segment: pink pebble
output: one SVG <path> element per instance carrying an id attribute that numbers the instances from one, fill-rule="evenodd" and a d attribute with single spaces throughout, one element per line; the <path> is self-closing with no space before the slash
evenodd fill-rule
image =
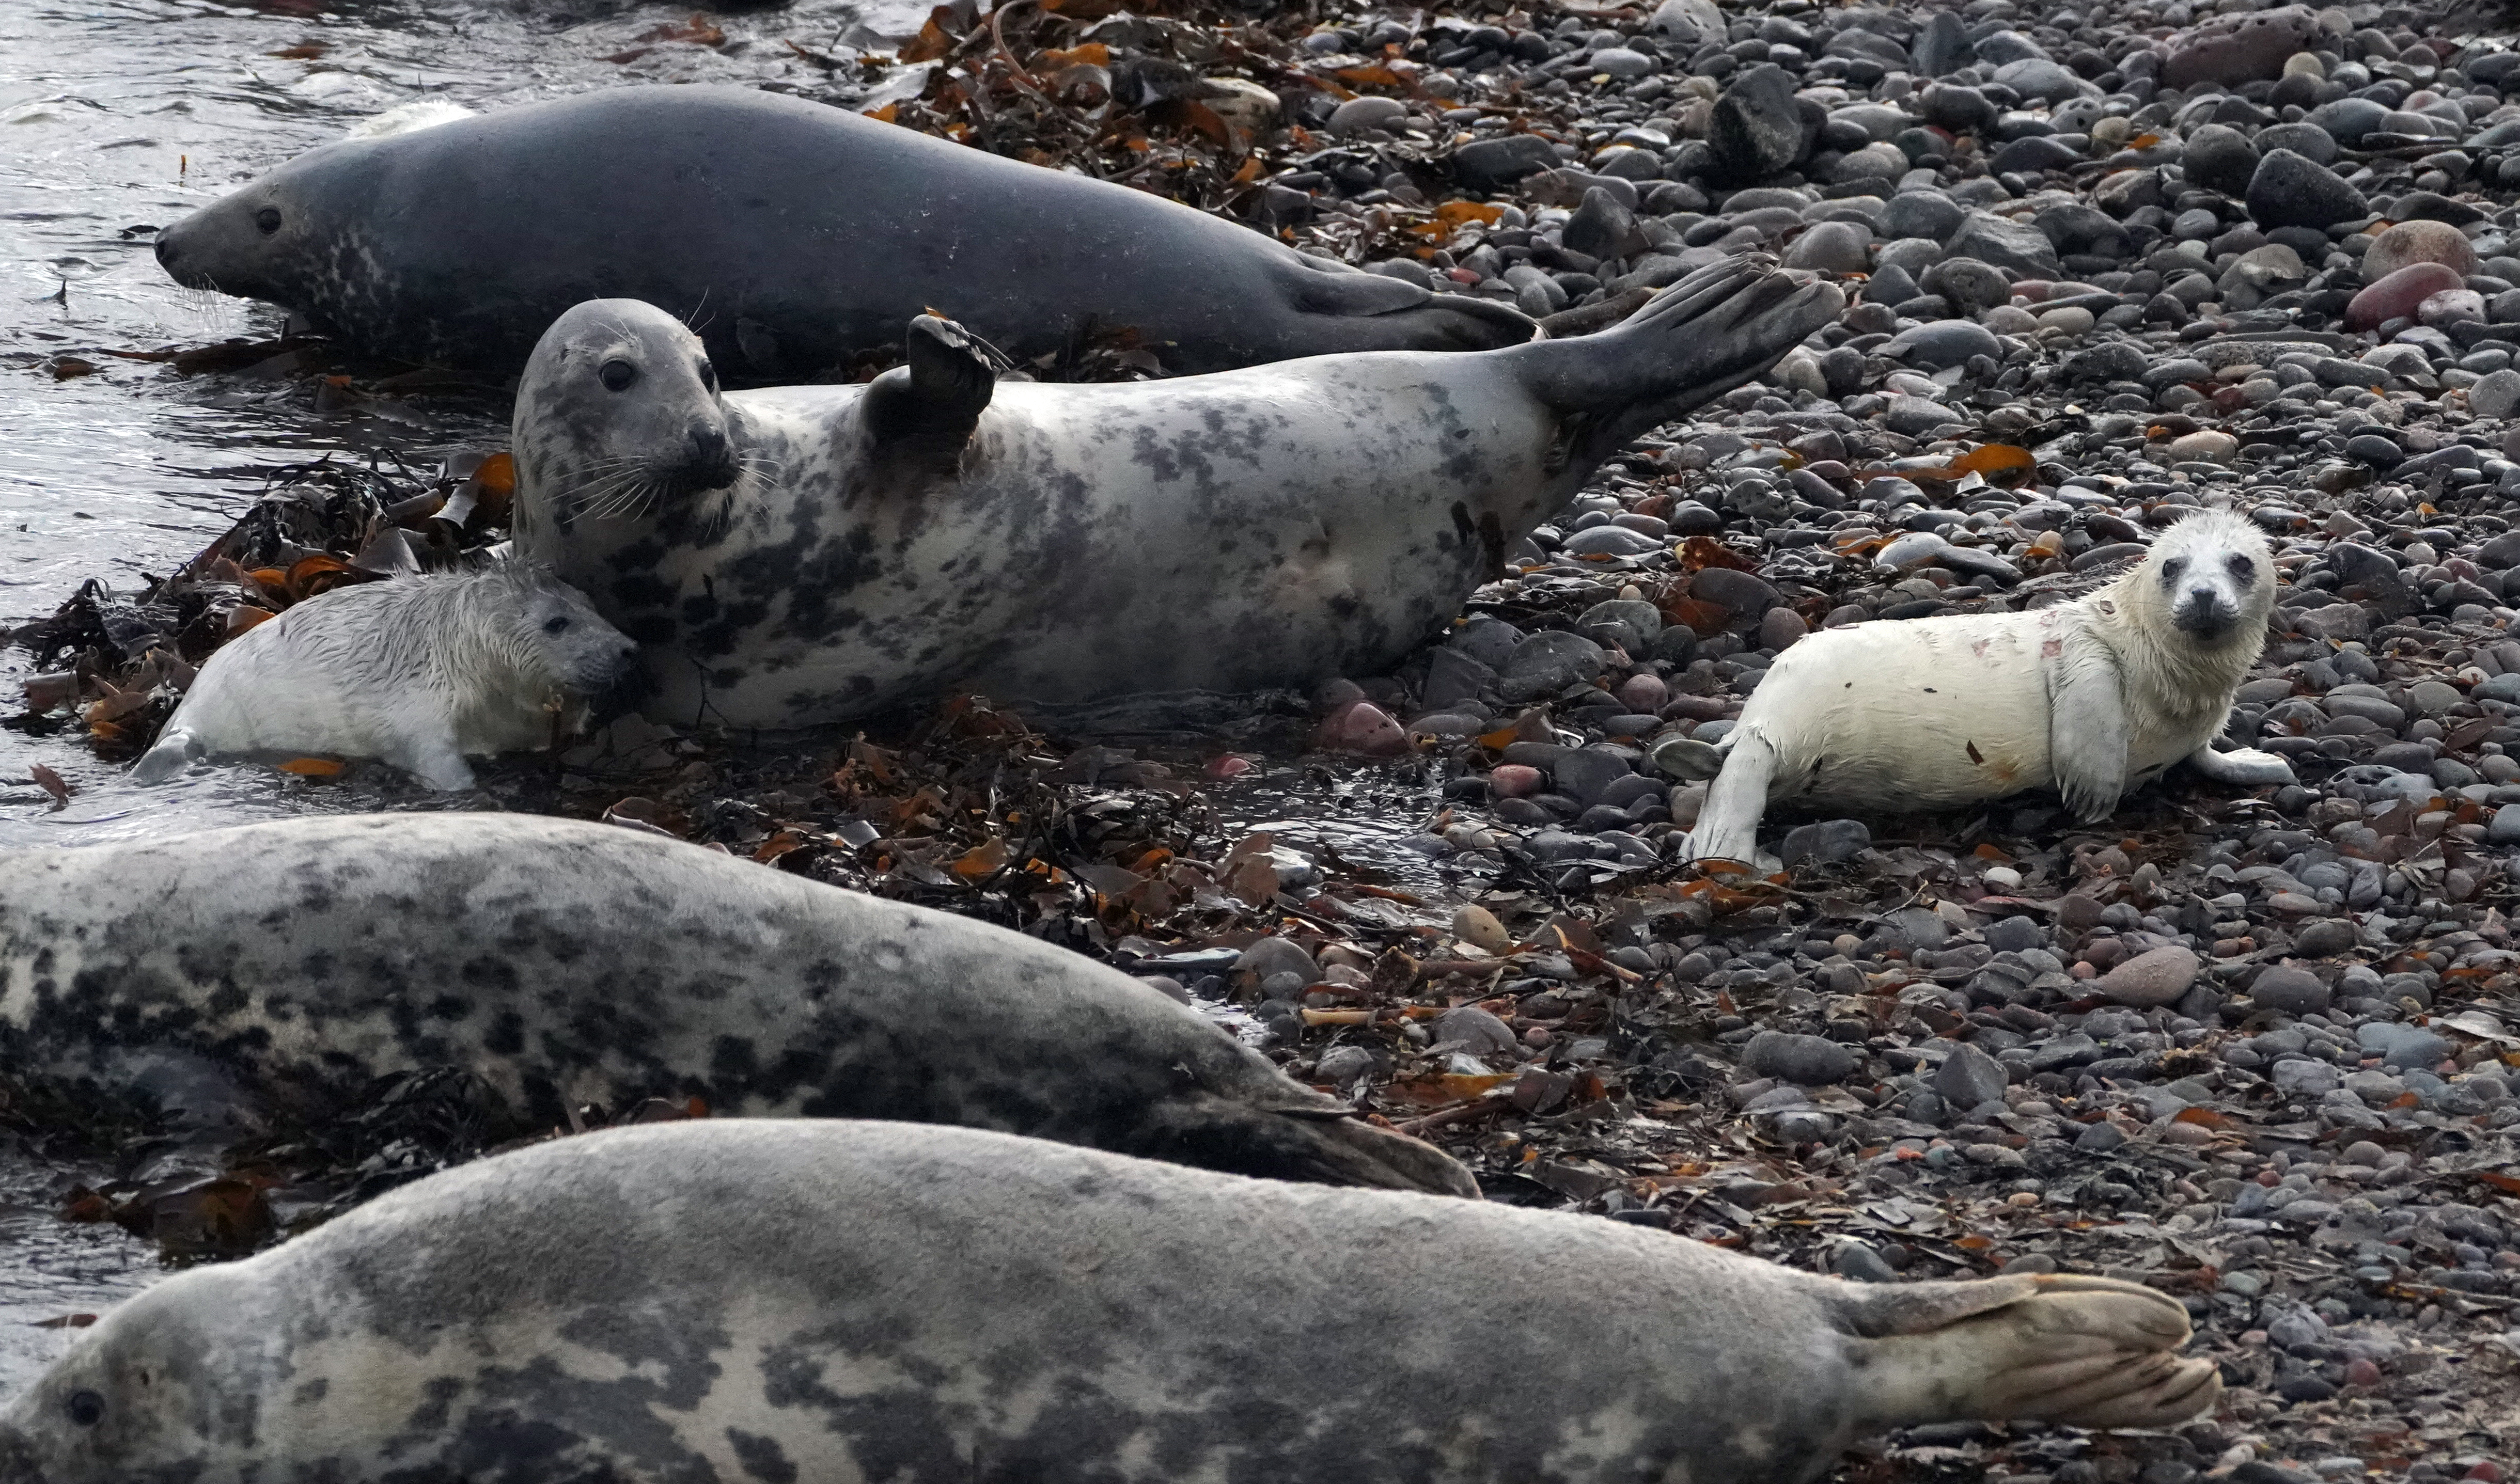
<path id="1" fill-rule="evenodd" d="M 2348 1385 L 2367 1387 L 2378 1384 L 2382 1377 L 2379 1368 L 2367 1359 L 2356 1358 L 2348 1362 L 2345 1378 Z"/>
<path id="2" fill-rule="evenodd" d="M 1409 751 L 1408 736 L 1394 719 L 1370 701 L 1357 701 L 1335 712 L 1315 731 L 1314 744 L 1321 749 L 1374 755 L 1390 755 Z"/>
<path id="3" fill-rule="evenodd" d="M 2460 274 L 2438 262 L 2416 262 L 2392 272 L 2358 292 L 2347 307 L 2345 322 L 2348 331 L 2358 333 L 2374 329 L 2388 320 L 2412 316 L 2423 301 L 2434 293 L 2465 287 Z"/>
<path id="4" fill-rule="evenodd" d="M 2034 303 L 2043 302 L 2048 297 L 2054 285 L 2049 281 L 2027 279 L 2011 285 L 2011 296 L 2017 300 Z"/>
<path id="5" fill-rule="evenodd" d="M 1228 753 L 1211 760 L 1206 766 L 1204 771 L 1209 778 L 1224 779 L 1241 776 L 1252 771 L 1253 765 L 1250 760 L 1235 754 Z"/>
<path id="6" fill-rule="evenodd" d="M 1632 676 L 1618 688 L 1618 698 L 1633 712 L 1643 714 L 1657 713 L 1668 698 L 1668 688 L 1663 680 L 1650 673 L 1642 672 Z"/>
<path id="7" fill-rule="evenodd" d="M 2466 1480 L 2476 1481 L 2480 1484 L 2499 1484 L 2503 1476 L 2500 1466 L 2492 1460 L 2483 1460 L 2471 1466 L 2463 1476 Z"/>
<path id="8" fill-rule="evenodd" d="M 1538 791 L 1543 782 L 1543 775 L 1535 768 L 1523 765 L 1506 764 L 1495 768 L 1489 776 L 1491 789 L 1498 797 L 1521 797 Z"/>

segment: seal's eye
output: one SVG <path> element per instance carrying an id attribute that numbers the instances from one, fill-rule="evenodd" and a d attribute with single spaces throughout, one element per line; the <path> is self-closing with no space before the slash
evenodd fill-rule
<path id="1" fill-rule="evenodd" d="M 2245 583 L 2254 581 L 2256 570 L 2254 562 L 2250 557 L 2244 554 L 2232 554 L 2228 561 L 2228 566 L 2232 575 Z"/>
<path id="2" fill-rule="evenodd" d="M 105 1401 L 96 1391 L 83 1389 L 72 1393 L 67 1401 L 68 1415 L 73 1423 L 82 1427 L 93 1426 L 102 1419 L 105 1410 Z"/>
<path id="3" fill-rule="evenodd" d="M 2187 562 L 2185 558 L 2171 558 L 2162 563 L 2162 575 L 2165 583 L 2176 581 L 2186 568 Z"/>
<path id="4" fill-rule="evenodd" d="M 704 387 L 713 393 L 717 392 L 719 388 L 712 364 L 705 359 L 698 361 L 698 369 Z"/>
<path id="5" fill-rule="evenodd" d="M 283 215 L 277 207 L 266 206 L 257 210 L 254 215 L 254 222 L 260 232 L 265 235 L 275 234 L 283 225 Z"/>
<path id="6" fill-rule="evenodd" d="M 617 358 L 606 361 L 601 367 L 599 374 L 604 385 L 608 389 L 616 392 L 627 389 L 637 378 L 637 368 L 627 360 Z"/>
<path id="7" fill-rule="evenodd" d="M 556 615 L 544 622 L 543 631 L 554 636 L 566 632 L 571 622 L 566 615 Z"/>

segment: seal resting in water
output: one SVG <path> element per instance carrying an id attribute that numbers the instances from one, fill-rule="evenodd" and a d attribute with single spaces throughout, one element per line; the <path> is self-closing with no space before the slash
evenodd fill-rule
<path id="1" fill-rule="evenodd" d="M 191 761 L 212 754 L 279 750 L 381 758 L 438 789 L 470 789 L 475 781 L 466 756 L 546 747 L 584 729 L 594 701 L 636 680 L 636 646 L 592 608 L 585 598 L 537 563 L 500 562 L 474 570 L 418 575 L 341 588 L 305 601 L 230 641 L 207 659 L 154 745 L 134 767 L 140 783 L 164 782 Z"/>
<path id="2" fill-rule="evenodd" d="M 307 818 L 141 843 L 16 852 L 0 873 L 0 1066 L 109 1078 L 132 1052 L 172 1053 L 207 1060 L 279 1111 L 313 1119 L 348 1105 L 376 1077 L 449 1065 L 485 1084 L 493 1134 L 551 1128 L 590 1102 L 620 1112 L 649 1096 L 702 1099 L 714 1111 L 963 1123 L 1280 1178 L 1352 1182 L 1476 1195 L 1467 1172 L 1430 1146 L 1353 1118 L 1185 1006 L 1093 960 L 992 925 L 846 891 L 692 845 L 609 826 L 526 816 L 462 813 Z"/>
<path id="3" fill-rule="evenodd" d="M 2052 786 L 2081 820 L 2098 822 L 2114 812 L 2121 794 L 2183 761 L 2215 781 L 2252 787 L 2294 780 L 2282 758 L 2258 750 L 2214 751 L 2237 688 L 2262 651 L 2276 587 L 2270 550 L 2256 525 L 2231 513 L 2201 513 L 2173 525 L 2138 565 L 2104 589 L 2073 602 L 2034 610 L 1863 623 L 1808 635 L 1778 655 L 1723 742 L 1667 742 L 1653 755 L 1668 772 L 1715 780 L 1687 846 L 1690 858 L 1753 862 L 1757 826 L 1770 800 L 1806 798 L 1844 808 L 1886 811 L 1950 807 Z"/>
<path id="4" fill-rule="evenodd" d="M 1379 1484 L 1806 1484 L 1868 1431 L 1966 1417 L 2150 1427 L 2196 1416 L 2221 1392 L 2213 1363 L 2175 1357 L 2190 1327 L 2178 1301 L 2133 1282 L 2053 1275 L 1883 1284 L 1849 1283 L 1592 1216 L 1257 1182 L 965 1130 L 755 1121 L 655 1125 L 542 1144 L 406 1186 L 259 1257 L 172 1276 L 106 1315 L 0 1416 L 0 1477 L 66 1484 L 159 1478 L 217 1484 L 272 1479 L 951 1480 L 963 1484 L 1367 1480 Z M 1512 1336 L 1517 1364 L 1486 1365 L 1501 1336 Z"/>
<path id="5" fill-rule="evenodd" d="M 1100 386 L 996 382 L 989 362 L 954 324 L 926 316 L 911 323 L 908 362 L 866 384 L 720 393 L 702 344 L 673 317 L 643 303 L 606 299 L 576 306 L 548 329 L 520 382 L 514 419 L 518 551 L 550 562 L 643 647 L 655 684 L 649 714 L 685 725 L 789 726 L 847 720 L 954 685 L 1003 699 L 1069 703 L 1167 691 L 1241 692 L 1385 669 L 1442 629 L 1518 538 L 1561 507 L 1598 464 L 1637 434 L 1753 377 L 1839 310 L 1839 291 L 1739 257 L 1691 276 L 1612 331 L 1464 356 L 1395 352 L 1326 357 L 1184 380 Z"/>
<path id="6" fill-rule="evenodd" d="M 168 228 L 157 241 L 158 262 L 181 285 L 284 304 L 365 352 L 509 376 L 552 319 L 589 297 L 638 297 L 698 324 L 726 376 L 757 382 L 807 378 L 840 367 L 855 351 L 896 343 L 904 322 L 934 305 L 1021 358 L 1059 350 L 1090 330 L 1131 330 L 1174 371 L 1207 371 L 1343 350 L 1479 350 L 1533 338 L 1535 324 L 1506 304 L 1427 289 L 1303 254 L 1264 234 L 1138 190 L 1028 164 L 800 99 L 735 86 L 621 87 L 413 128 L 339 142 L 306 153 Z"/>

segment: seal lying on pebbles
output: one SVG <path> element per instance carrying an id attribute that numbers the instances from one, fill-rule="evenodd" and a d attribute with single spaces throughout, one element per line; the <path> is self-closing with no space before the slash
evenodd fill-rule
<path id="1" fill-rule="evenodd" d="M 493 1123 L 508 1131 L 552 1127 L 589 1102 L 622 1111 L 646 1097 L 701 1098 L 714 1111 L 966 1123 L 1261 1175 L 1477 1193 L 1465 1171 L 1432 1147 L 1354 1119 L 1181 1004 L 1094 961 L 991 925 L 847 892 L 703 849 L 608 826 L 532 817 L 464 813 L 297 819 L 144 843 L 25 852 L 10 857 L 0 892 L 0 1065 L 111 1078 L 126 1054 L 148 1049 L 204 1057 L 279 1109 L 320 1117 L 381 1075 L 452 1064 L 487 1085 Z"/>
<path id="2" fill-rule="evenodd" d="M 211 754 L 278 750 L 381 758 L 438 789 L 470 789 L 475 779 L 465 757 L 544 747 L 583 730 L 592 706 L 637 679 L 636 647 L 572 589 L 540 564 L 502 562 L 473 571 L 419 575 L 337 589 L 298 605 L 229 642 L 211 656 L 133 775 L 142 783 L 164 782 L 189 762 Z"/>
<path id="3" fill-rule="evenodd" d="M 1515 540 L 1560 507 L 1598 465 L 1636 434 L 1754 376 L 1838 310 L 1840 292 L 1741 257 L 1697 273 L 1613 331 L 1473 355 L 1382 354 L 1328 357 L 1180 381 L 1100 385 L 1002 384 L 958 326 L 927 316 L 911 324 L 908 362 L 867 384 L 720 394 L 699 341 L 667 313 L 625 299 L 579 304 L 548 330 L 519 385 L 514 423 L 518 552 L 554 565 L 649 651 L 658 719 L 775 727 L 846 720 L 947 685 L 970 685 L 997 698 L 1072 704 L 1133 692 L 1244 691 L 1386 668 L 1447 622 Z"/>
<path id="4" fill-rule="evenodd" d="M 409 1185 L 255 1259 L 175 1275 L 107 1315 L 0 1417 L 0 1475 L 62 1484 L 130 1478 L 382 1480 L 481 1477 L 530 1445 L 538 1478 L 1072 1481 L 1216 1479 L 1528 1480 L 1803 1484 L 1869 1430 L 1951 1419 L 2045 1419 L 2091 1426 L 2166 1425 L 2210 1408 L 2221 1389 L 2212 1362 L 2175 1358 L 2190 1325 L 2177 1301 L 2134 1282 L 2050 1275 L 1875 1285 L 1845 1282 L 1589 1216 L 1270 1185 L 974 1131 L 758 1121 L 650 1126 L 547 1143 Z M 1504 1334 L 1545 1364 L 1477 1366 Z"/>
<path id="5" fill-rule="evenodd" d="M 1779 656 L 1722 743 L 1665 742 L 1654 753 L 1668 772 L 1715 781 L 1687 846 L 1688 857 L 1752 862 L 1758 823 L 1771 799 L 1806 798 L 1862 810 L 1935 809 L 2053 786 L 2078 817 L 2094 822 L 2112 814 L 2122 793 L 2183 760 L 2212 780 L 2250 787 L 2293 781 L 2288 764 L 2269 752 L 2213 750 L 2238 686 L 2262 651 L 2275 587 L 2271 552 L 2257 527 L 2237 515 L 2213 512 L 2182 519 L 2153 545 L 2144 562 L 2106 588 L 2073 602 L 2034 610 L 1857 624 L 1802 638 Z"/>
<path id="6" fill-rule="evenodd" d="M 1016 161 L 815 103 L 737 86 L 618 88 L 333 144 L 304 155 L 169 228 L 157 241 L 159 263 L 182 285 L 285 304 L 370 353 L 509 375 L 524 361 L 542 328 L 575 303 L 598 296 L 636 296 L 699 322 L 725 374 L 757 382 L 810 376 L 896 338 L 903 323 L 937 305 L 1018 357 L 1057 351 L 1089 328 L 1130 329 L 1173 370 L 1205 371 L 1335 351 L 1483 349 L 1531 339 L 1535 324 L 1507 304 L 1430 290 L 1300 253 L 1268 236 L 1144 192 Z"/>

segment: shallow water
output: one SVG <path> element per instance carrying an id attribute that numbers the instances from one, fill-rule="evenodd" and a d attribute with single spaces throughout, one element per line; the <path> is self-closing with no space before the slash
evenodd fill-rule
<path id="1" fill-rule="evenodd" d="M 191 376 L 107 353 L 276 337 L 283 323 L 276 308 L 181 289 L 158 271 L 152 233 L 268 168 L 383 110 L 433 97 L 481 110 L 600 87 L 676 81 L 820 81 L 782 46 L 783 37 L 825 51 L 850 26 L 906 35 L 926 11 L 910 0 L 809 0 L 785 10 L 722 19 L 726 48 L 663 45 L 628 66 L 604 60 L 635 46 L 643 32 L 689 17 L 692 6 L 512 6 L 286 0 L 230 6 L 199 0 L 13 0 L 0 7 L 0 630 L 49 613 L 90 576 L 132 591 L 190 558 L 247 508 L 275 469 L 328 455 L 359 459 L 389 450 L 424 468 L 450 450 L 504 442 L 504 409 L 493 399 L 408 401 L 319 413 L 302 386 L 252 373 Z M 414 806 L 428 796 L 372 769 L 337 788 L 241 767 L 141 790 L 68 733 L 41 739 L 0 729 L 0 848 L 150 836 L 303 812 Z M 61 1173 L 0 1155 L 0 1398 L 23 1383 L 76 1335 L 38 1321 L 106 1307 L 159 1274 L 153 1252 L 112 1227 L 67 1227 L 52 1214 Z M 28 656 L 0 650 L 0 714 L 14 713 Z M 33 763 L 49 765 L 78 790 L 64 810 L 26 781 Z M 67 380 L 53 374 L 66 354 L 101 368 Z"/>

